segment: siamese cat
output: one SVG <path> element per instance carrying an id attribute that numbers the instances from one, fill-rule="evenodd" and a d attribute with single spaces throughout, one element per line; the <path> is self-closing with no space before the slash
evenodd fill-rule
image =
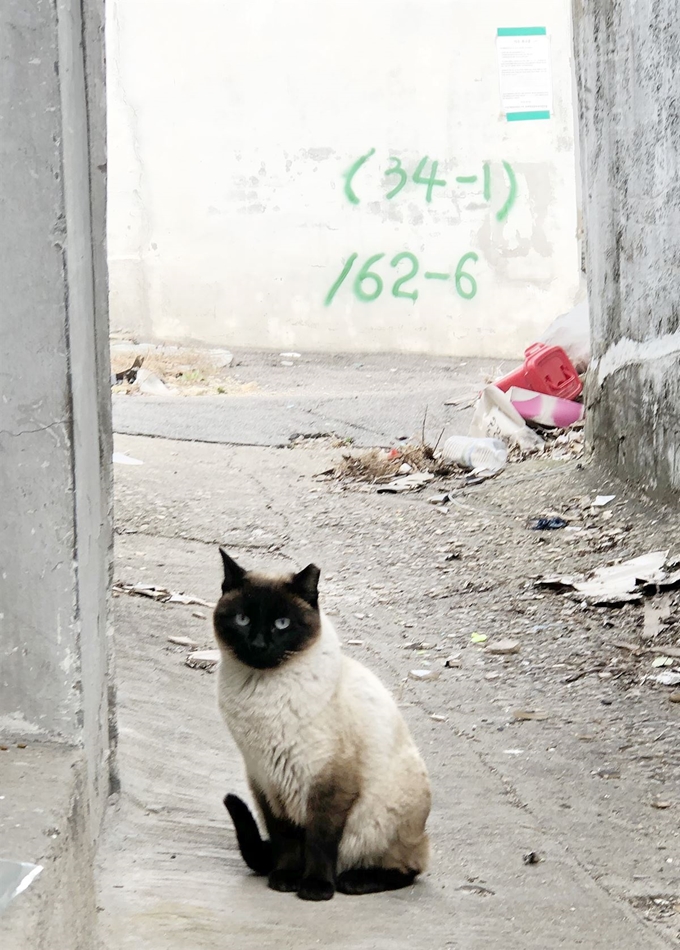
<path id="1" fill-rule="evenodd" d="M 426 868 L 429 848 L 425 827 L 432 801 L 426 769 L 393 699 L 378 679 L 357 661 L 342 654 L 334 627 L 318 606 L 319 569 L 311 564 L 297 574 L 270 577 L 244 570 L 221 548 L 224 569 L 223 592 L 214 612 L 214 627 L 221 654 L 218 683 L 219 708 L 244 760 L 249 785 L 269 836 L 263 841 L 250 809 L 234 794 L 225 798 L 245 863 L 256 873 L 267 876 L 270 889 L 295 892 L 303 900 L 329 900 L 336 890 L 346 894 L 364 894 L 406 887 Z"/>

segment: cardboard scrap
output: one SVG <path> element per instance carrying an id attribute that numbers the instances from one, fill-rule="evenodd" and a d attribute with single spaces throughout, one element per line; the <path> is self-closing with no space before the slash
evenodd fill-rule
<path id="1" fill-rule="evenodd" d="M 594 605 L 615 604 L 641 600 L 643 593 L 652 593 L 659 589 L 666 589 L 680 585 L 680 571 L 670 571 L 667 565 L 668 551 L 655 551 L 629 560 L 619 564 L 598 568 L 589 575 L 554 575 L 541 578 L 537 581 L 537 586 L 547 587 L 557 590 L 573 589 L 577 593 L 582 595 L 582 599 Z"/>

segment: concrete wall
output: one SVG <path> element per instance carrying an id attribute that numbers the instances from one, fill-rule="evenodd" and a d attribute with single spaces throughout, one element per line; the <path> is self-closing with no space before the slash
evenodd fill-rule
<path id="1" fill-rule="evenodd" d="M 590 437 L 597 455 L 621 474 L 658 493 L 680 489 L 680 125 L 677 67 L 680 33 L 677 4 L 671 0 L 616 0 L 604 5 L 591 0 L 574 0 L 586 220 L 587 265 L 594 354 L 588 396 Z"/>
<path id="2" fill-rule="evenodd" d="M 572 307 L 579 283 L 570 0 L 430 0 L 284 0 L 237 3 L 231 0 L 108 0 L 109 180 L 109 233 L 112 327 L 132 329 L 140 337 L 286 349 L 425 351 L 435 353 L 515 356 L 556 316 Z M 508 122 L 501 109 L 496 42 L 497 27 L 546 25 L 551 45 L 555 111 L 548 121 Z M 424 186 L 411 181 L 390 201 L 385 196 L 401 179 L 384 175 L 393 155 L 411 175 L 425 156 L 440 163 L 436 175 L 448 185 L 435 187 L 429 204 Z M 376 253 L 385 255 L 374 269 L 385 284 L 381 295 L 369 303 L 357 298 L 351 287 L 362 264 Z M 473 251 L 480 259 L 466 267 L 478 285 L 472 300 L 458 294 L 453 280 L 426 279 L 425 272 L 454 273 L 462 256 Z M 376 149 L 354 178 L 357 205 L 347 200 L 344 173 L 370 149 Z M 323 302 L 351 254 L 358 254 L 352 272 L 329 307 Z M 395 279 L 411 272 L 411 259 L 389 262 L 404 251 L 415 255 L 419 270 L 415 278 L 394 289 Z M 367 280 L 363 292 L 373 295 L 376 285 Z M 476 175 L 474 184 L 455 180 Z M 419 299 L 392 295 L 400 290 Z M 485 162 L 490 180 L 485 195 Z"/>
<path id="3" fill-rule="evenodd" d="M 111 556 L 110 485 L 111 441 L 108 370 L 105 239 L 105 161 L 103 57 L 103 3 L 88 2 L 84 22 L 78 0 L 6 0 L 0 6 L 0 346 L 2 373 L 0 416 L 0 732 L 3 738 L 52 739 L 85 746 L 90 803 L 99 809 L 108 789 L 108 626 L 107 591 Z"/>

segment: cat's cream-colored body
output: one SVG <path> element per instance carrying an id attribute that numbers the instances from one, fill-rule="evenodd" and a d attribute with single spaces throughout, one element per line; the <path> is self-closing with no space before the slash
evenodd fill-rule
<path id="1" fill-rule="evenodd" d="M 338 872 L 355 867 L 385 867 L 422 872 L 426 867 L 429 850 L 425 826 L 430 809 L 431 795 L 426 769 L 394 700 L 378 679 L 358 662 L 342 654 L 335 630 L 329 620 L 322 615 L 320 635 L 311 646 L 275 669 L 258 671 L 239 662 L 228 649 L 222 649 L 218 690 L 220 710 L 243 757 L 249 780 L 264 793 L 274 811 L 305 827 L 309 793 L 321 777 L 331 774 L 355 781 L 359 792 L 349 814 L 339 848 Z"/>

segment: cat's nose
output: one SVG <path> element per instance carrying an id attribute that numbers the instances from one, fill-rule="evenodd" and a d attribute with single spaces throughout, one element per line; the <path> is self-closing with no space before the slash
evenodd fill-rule
<path id="1" fill-rule="evenodd" d="M 259 648 L 264 648 L 266 644 L 264 637 L 262 633 L 257 633 L 251 642 L 254 647 Z"/>

